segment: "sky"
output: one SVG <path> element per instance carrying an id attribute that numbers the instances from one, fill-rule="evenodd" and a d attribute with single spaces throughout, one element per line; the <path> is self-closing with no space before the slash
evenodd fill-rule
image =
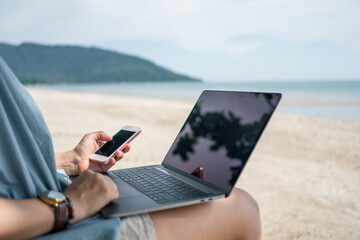
<path id="1" fill-rule="evenodd" d="M 354 0 L 150 0 L 133 0 L 129 1 L 117 0 L 63 0 L 59 1 L 37 0 L 0 0 L 0 42 L 15 44 L 26 42 L 67 45 L 94 46 L 143 57 L 179 73 L 183 73 L 209 81 L 258 81 L 275 80 L 285 81 L 306 80 L 360 80 L 360 0 Z"/>

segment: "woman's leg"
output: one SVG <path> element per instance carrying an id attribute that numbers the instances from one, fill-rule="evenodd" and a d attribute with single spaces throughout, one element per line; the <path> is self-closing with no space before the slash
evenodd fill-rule
<path id="1" fill-rule="evenodd" d="M 261 235 L 261 224 L 259 210 L 257 203 L 248 193 L 240 189 L 235 188 L 228 198 L 207 203 L 150 213 L 150 216 L 153 222 L 158 240 L 179 239 L 185 240 L 188 239 L 208 239 L 260 239 Z"/>

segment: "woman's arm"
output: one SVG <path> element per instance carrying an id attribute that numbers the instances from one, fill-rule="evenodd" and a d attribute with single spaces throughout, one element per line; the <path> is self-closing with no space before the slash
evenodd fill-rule
<path id="1" fill-rule="evenodd" d="M 110 141 L 112 138 L 102 131 L 86 134 L 76 147 L 72 150 L 67 152 L 55 153 L 56 169 L 63 169 L 69 176 L 74 175 L 78 175 L 87 170 L 90 169 L 96 172 L 105 172 L 113 166 L 122 158 L 124 154 L 130 150 L 130 146 L 126 145 L 123 151 L 116 151 L 115 156 L 113 157 L 105 164 L 92 161 L 89 160 L 89 156 L 93 153 L 106 141 Z"/>
<path id="2" fill-rule="evenodd" d="M 71 198 L 75 212 L 74 213 L 75 217 L 73 223 L 77 222 L 92 216 L 112 200 L 116 199 L 118 195 L 117 187 L 109 178 L 87 169 L 91 169 L 98 172 L 102 172 L 106 171 L 122 158 L 124 153 L 130 151 L 130 145 L 126 146 L 123 151 L 116 151 L 115 158 L 111 158 L 107 164 L 96 163 L 89 160 L 89 156 L 105 142 L 111 140 L 110 136 L 103 132 L 88 133 L 73 150 L 62 153 L 56 153 L 55 157 L 56 161 L 56 167 L 60 169 L 64 169 L 68 175 L 77 175 L 81 174 L 64 192 L 65 195 Z M 32 199 L 18 200 L 0 198 L 0 239 L 28 239 L 48 233 L 52 230 L 55 222 L 55 209 L 36 198 Z"/>
<path id="3" fill-rule="evenodd" d="M 55 220 L 55 213 L 54 208 L 44 203 L 38 199 L 32 199 L 20 200 L 6 199 L 0 198 L 0 239 L 27 239 L 42 235 L 52 230 Z"/>
<path id="4" fill-rule="evenodd" d="M 0 198 L 0 239 L 28 239 L 48 233 L 53 229 L 55 221 L 55 211 L 52 207 L 38 199 L 33 199 L 17 200 Z M 118 192 L 117 187 L 110 178 L 99 173 L 88 170 L 79 176 L 63 193 L 72 200 L 74 211 L 74 216 L 73 223 L 78 222 L 94 215 L 107 204 L 118 197 Z"/>

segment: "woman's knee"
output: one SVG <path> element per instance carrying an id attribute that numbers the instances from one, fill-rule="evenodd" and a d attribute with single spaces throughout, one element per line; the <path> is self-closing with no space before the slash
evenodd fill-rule
<path id="1" fill-rule="evenodd" d="M 237 207 L 250 209 L 255 212 L 259 213 L 259 206 L 255 199 L 247 192 L 239 188 L 234 188 L 232 192 L 229 197 L 237 206 Z"/>
<path id="2" fill-rule="evenodd" d="M 238 223 L 239 235 L 239 239 L 260 239 L 261 235 L 261 227 L 260 212 L 259 207 L 256 201 L 250 194 L 243 190 L 236 188 L 232 191 L 229 197 L 229 206 L 234 212 L 234 216 L 233 214 L 234 221 Z"/>

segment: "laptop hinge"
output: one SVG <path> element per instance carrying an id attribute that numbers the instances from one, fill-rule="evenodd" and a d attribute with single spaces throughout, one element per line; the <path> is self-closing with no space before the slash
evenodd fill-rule
<path id="1" fill-rule="evenodd" d="M 217 191 L 221 192 L 228 195 L 230 193 L 226 191 L 226 190 L 219 187 L 213 184 L 209 183 L 204 180 L 201 180 L 197 178 L 186 173 L 178 170 L 170 165 L 164 164 L 162 162 L 161 166 L 165 168 L 175 172 L 176 173 L 190 178 L 191 179 L 204 185 L 211 189 L 213 189 Z M 169 174 L 168 172 L 167 174 Z"/>

